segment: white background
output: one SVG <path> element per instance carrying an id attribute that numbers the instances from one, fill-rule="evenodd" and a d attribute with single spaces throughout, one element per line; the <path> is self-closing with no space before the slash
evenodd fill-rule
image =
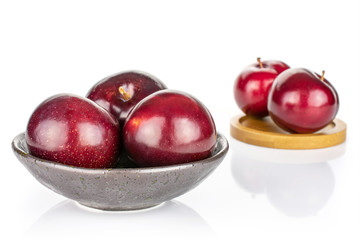
<path id="1" fill-rule="evenodd" d="M 359 1 L 317 1 L 313 0 L 291 1 L 102 1 L 14 1 L 0 1 L 0 58 L 1 104 L 0 133 L 1 154 L 1 239 L 52 239 L 56 237 L 63 239 L 79 238 L 126 239 L 141 238 L 158 239 L 189 238 L 240 239 L 360 239 L 360 159 L 359 155 L 360 81 L 359 75 L 360 15 Z M 185 91 L 197 97 L 210 109 L 219 131 L 226 135 L 230 143 L 230 150 L 226 158 L 216 171 L 197 188 L 159 207 L 145 211 L 127 212 L 105 212 L 88 210 L 47 189 L 35 180 L 13 155 L 10 146 L 12 137 L 25 130 L 28 118 L 36 106 L 48 96 L 66 92 L 84 96 L 92 85 L 107 75 L 130 69 L 146 71 L 158 77 L 170 88 Z M 235 78 L 245 66 L 254 62 L 259 55 L 263 59 L 276 59 L 284 61 L 292 67 L 305 67 L 320 73 L 324 68 L 328 80 L 334 85 L 340 96 L 340 110 L 337 116 L 348 124 L 347 142 L 337 147 L 314 151 L 281 151 L 256 147 L 237 142 L 229 136 L 229 119 L 240 112 L 233 99 L 232 89 Z M 258 160 L 290 160 L 295 157 L 300 159 L 331 160 L 320 164 L 304 165 L 279 165 Z"/>

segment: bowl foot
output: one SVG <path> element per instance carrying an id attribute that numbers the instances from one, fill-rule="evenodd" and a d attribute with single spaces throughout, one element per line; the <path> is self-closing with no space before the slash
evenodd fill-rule
<path id="1" fill-rule="evenodd" d="M 76 202 L 83 207 L 90 208 L 93 210 L 96 209 L 96 210 L 109 211 L 133 211 L 147 209 L 157 207 L 163 204 L 163 203 L 154 204 L 150 205 L 142 206 L 125 206 L 127 207 L 121 206 L 107 206 L 95 204 L 87 203 Z"/>

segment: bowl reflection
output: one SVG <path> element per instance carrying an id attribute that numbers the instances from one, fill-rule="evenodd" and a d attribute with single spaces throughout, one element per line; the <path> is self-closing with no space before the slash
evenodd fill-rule
<path id="1" fill-rule="evenodd" d="M 81 205 L 73 201 L 65 200 L 56 205 L 40 216 L 38 220 L 32 224 L 28 232 L 29 236 L 53 236 L 55 232 L 58 238 L 71 237 L 77 238 L 86 236 L 99 237 L 118 237 L 137 238 L 141 237 L 148 238 L 164 236 L 176 232 L 175 238 L 185 237 L 194 234 L 206 236 L 207 238 L 213 236 L 213 231 L 204 219 L 195 211 L 186 205 L 178 201 L 171 200 L 155 207 L 142 210 L 116 212 L 112 212 L 93 209 Z M 179 229 L 186 229 L 186 231 L 179 231 Z"/>

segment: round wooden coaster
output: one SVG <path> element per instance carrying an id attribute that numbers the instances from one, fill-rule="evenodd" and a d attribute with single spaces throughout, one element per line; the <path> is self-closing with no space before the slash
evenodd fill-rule
<path id="1" fill-rule="evenodd" d="M 264 147 L 287 149 L 310 149 L 323 148 L 337 145 L 345 141 L 346 137 L 346 123 L 338 119 L 336 119 L 321 130 L 311 134 L 302 134 L 288 133 L 280 128 L 268 117 L 262 119 L 258 119 L 243 115 L 237 115 L 232 118 L 230 132 L 233 137 L 243 142 Z"/>

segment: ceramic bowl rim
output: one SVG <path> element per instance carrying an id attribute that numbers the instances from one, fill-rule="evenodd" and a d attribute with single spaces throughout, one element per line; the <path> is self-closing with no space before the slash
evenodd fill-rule
<path id="1" fill-rule="evenodd" d="M 195 165 L 208 163 L 216 161 L 223 158 L 223 156 L 227 153 L 229 148 L 229 144 L 225 136 L 217 131 L 216 144 L 221 141 L 223 142 L 223 147 L 213 155 L 207 158 L 200 160 L 186 163 L 170 165 L 153 167 L 147 167 L 125 168 L 88 168 L 72 166 L 59 163 L 48 160 L 42 159 L 32 155 L 22 149 L 20 145 L 20 141 L 24 141 L 25 136 L 25 132 L 22 132 L 15 137 L 12 141 L 12 148 L 15 152 L 23 157 L 23 159 L 34 161 L 42 164 L 50 168 L 56 168 L 70 171 L 75 172 L 91 174 L 102 174 L 111 172 L 116 173 L 127 173 L 134 172 L 138 173 L 157 172 L 169 171 L 177 169 L 184 169 L 193 167 Z"/>

